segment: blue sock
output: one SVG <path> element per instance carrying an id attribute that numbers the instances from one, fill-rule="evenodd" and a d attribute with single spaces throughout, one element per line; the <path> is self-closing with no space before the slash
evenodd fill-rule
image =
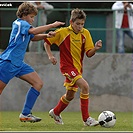
<path id="1" fill-rule="evenodd" d="M 30 114 L 33 107 L 37 99 L 40 94 L 40 92 L 36 90 L 32 87 L 31 87 L 27 93 L 26 98 L 22 112 L 23 115 L 27 115 Z"/>

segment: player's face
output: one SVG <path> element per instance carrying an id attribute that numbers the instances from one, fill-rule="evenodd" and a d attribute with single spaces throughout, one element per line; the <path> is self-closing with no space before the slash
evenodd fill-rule
<path id="1" fill-rule="evenodd" d="M 33 14 L 28 14 L 28 15 L 23 17 L 24 21 L 25 20 L 30 24 L 31 24 L 35 21 L 34 20 L 35 15 Z"/>
<path id="2" fill-rule="evenodd" d="M 73 23 L 71 20 L 70 24 L 71 22 L 72 27 L 75 32 L 75 33 L 79 33 L 82 29 L 84 26 L 85 20 L 83 19 L 76 19 Z"/>

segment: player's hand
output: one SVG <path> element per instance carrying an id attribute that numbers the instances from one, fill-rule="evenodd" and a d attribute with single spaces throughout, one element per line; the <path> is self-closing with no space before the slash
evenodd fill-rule
<path id="1" fill-rule="evenodd" d="M 60 25 L 64 25 L 65 23 L 64 22 L 56 21 L 53 23 L 52 24 L 53 29 L 54 28 L 60 26 Z"/>
<path id="2" fill-rule="evenodd" d="M 95 49 L 98 50 L 102 47 L 102 40 L 100 40 L 96 42 L 95 45 Z"/>
<path id="3" fill-rule="evenodd" d="M 57 61 L 55 57 L 54 56 L 50 56 L 52 57 L 49 57 L 49 60 L 53 63 L 51 64 L 56 65 Z"/>
<path id="4" fill-rule="evenodd" d="M 50 38 L 55 36 L 56 32 L 52 31 L 51 31 L 47 34 L 47 38 Z"/>

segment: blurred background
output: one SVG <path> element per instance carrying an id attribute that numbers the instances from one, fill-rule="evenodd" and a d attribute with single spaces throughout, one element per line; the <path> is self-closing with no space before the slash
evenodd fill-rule
<path id="1" fill-rule="evenodd" d="M 114 24 L 114 15 L 112 10 L 111 9 L 113 2 L 47 2 L 52 5 L 53 5 L 54 8 L 50 14 L 48 14 L 47 19 L 47 24 L 51 23 L 57 20 L 58 21 L 62 21 L 66 23 L 65 26 L 68 26 L 69 24 L 70 13 L 71 9 L 76 8 L 82 8 L 85 12 L 87 15 L 86 23 L 85 24 L 85 28 L 87 28 L 91 33 L 94 42 L 102 38 L 103 44 L 104 44 L 102 48 L 99 52 L 102 52 L 115 53 L 117 48 L 116 43 L 116 38 Z M 7 47 L 8 43 L 8 39 L 10 34 L 12 22 L 16 19 L 16 15 L 17 7 L 23 2 L 6 2 L 6 4 L 12 4 L 12 6 L 6 6 L 0 7 L 0 47 L 1 51 Z M 126 37 L 125 36 L 126 52 L 128 53 L 132 53 L 133 45 L 133 44 L 130 38 Z M 52 45 L 52 50 L 58 51 L 58 49 L 56 45 Z M 38 44 L 38 52 L 42 52 L 41 51 Z M 1 4 L 3 4 L 2 1 Z M 28 52 L 28 47 L 27 50 Z"/>

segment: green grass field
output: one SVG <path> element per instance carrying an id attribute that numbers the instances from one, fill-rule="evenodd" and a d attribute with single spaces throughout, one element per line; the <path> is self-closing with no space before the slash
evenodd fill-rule
<path id="1" fill-rule="evenodd" d="M 0 131 L 80 131 L 84 132 L 89 131 L 112 131 L 133 131 L 133 119 L 132 112 L 115 112 L 116 116 L 116 123 L 114 127 L 110 128 L 106 128 L 102 127 L 99 125 L 95 127 L 87 127 L 83 125 L 80 112 L 63 112 L 62 114 L 64 125 L 59 125 L 55 124 L 53 119 L 49 117 L 48 112 L 34 112 L 34 116 L 35 115 L 42 118 L 42 121 L 37 123 L 28 123 L 20 122 L 18 118 L 20 112 L 0 112 Z M 98 115 L 101 113 L 99 112 L 91 112 L 91 116 L 95 118 L 98 118 Z"/>

